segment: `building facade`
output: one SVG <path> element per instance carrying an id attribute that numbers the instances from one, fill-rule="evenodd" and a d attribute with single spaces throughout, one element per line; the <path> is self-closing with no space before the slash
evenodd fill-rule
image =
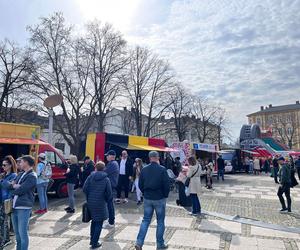
<path id="1" fill-rule="evenodd" d="M 249 124 L 258 124 L 263 132 L 267 131 L 271 132 L 273 137 L 278 140 L 289 148 L 295 150 L 300 150 L 300 104 L 298 100 L 296 103 L 287 105 L 275 106 L 271 104 L 267 107 L 261 106 L 260 111 L 247 115 Z"/>

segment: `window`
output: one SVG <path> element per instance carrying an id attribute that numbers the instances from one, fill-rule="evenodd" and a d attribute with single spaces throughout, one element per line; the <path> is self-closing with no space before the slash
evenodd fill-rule
<path id="1" fill-rule="evenodd" d="M 256 118 L 256 122 L 259 126 L 261 124 L 261 120 L 258 116 L 258 118 Z"/>
<path id="2" fill-rule="evenodd" d="M 46 160 L 52 164 L 55 164 L 56 160 L 55 162 L 55 153 L 51 151 L 45 151 L 46 156 Z"/>
<path id="3" fill-rule="evenodd" d="M 288 127 L 287 132 L 288 135 L 291 135 L 293 131 L 294 130 L 290 127 Z"/>

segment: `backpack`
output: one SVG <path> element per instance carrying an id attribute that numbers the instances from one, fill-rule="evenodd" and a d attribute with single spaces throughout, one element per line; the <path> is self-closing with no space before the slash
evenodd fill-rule
<path id="1" fill-rule="evenodd" d="M 46 164 L 43 162 L 44 166 L 45 165 L 43 170 L 41 173 L 41 175 L 43 179 L 47 180 L 51 179 L 52 175 L 52 168 L 50 163 L 48 161 Z"/>

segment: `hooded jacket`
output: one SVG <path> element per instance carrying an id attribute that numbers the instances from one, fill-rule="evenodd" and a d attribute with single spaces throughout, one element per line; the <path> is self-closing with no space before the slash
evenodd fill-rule
<path id="1" fill-rule="evenodd" d="M 106 173 L 102 171 L 96 171 L 91 174 L 87 179 L 83 187 L 83 191 L 86 195 L 87 205 L 93 221 L 102 221 L 108 219 L 107 201 L 112 199 L 112 190 L 109 178 L 108 178 Z"/>

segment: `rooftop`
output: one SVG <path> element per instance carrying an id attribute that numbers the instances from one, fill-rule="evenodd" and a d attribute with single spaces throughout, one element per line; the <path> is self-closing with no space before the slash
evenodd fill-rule
<path id="1" fill-rule="evenodd" d="M 297 100 L 295 104 L 291 104 L 278 106 L 274 106 L 271 104 L 267 107 L 261 106 L 260 111 L 252 113 L 247 115 L 247 117 L 254 115 L 270 113 L 277 112 L 283 112 L 291 110 L 295 110 L 299 109 L 300 111 L 300 104 Z"/>

